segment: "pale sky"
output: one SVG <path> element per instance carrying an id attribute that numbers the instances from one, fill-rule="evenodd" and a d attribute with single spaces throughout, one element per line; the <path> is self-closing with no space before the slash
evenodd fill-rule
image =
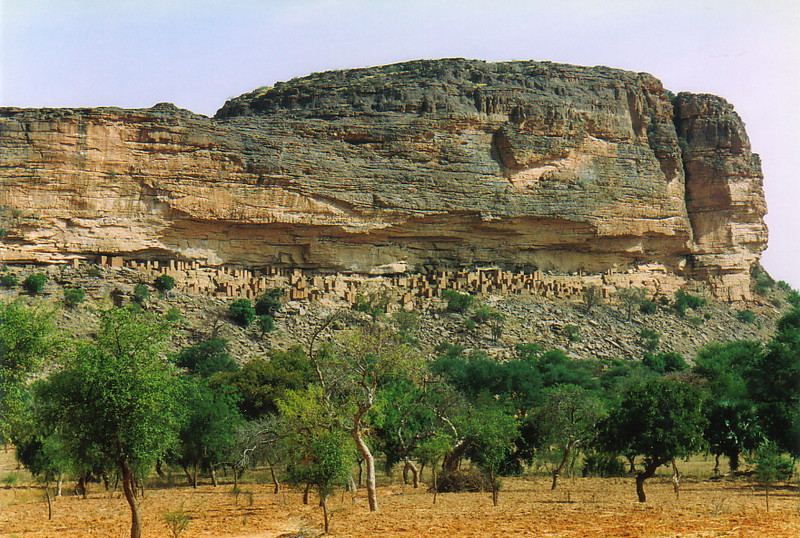
<path id="1" fill-rule="evenodd" d="M 797 239 L 800 207 L 800 185 L 795 176 L 800 167 L 797 133 L 800 122 L 800 2 L 793 0 L 361 0 L 0 0 L 0 106 L 43 107 L 112 106 L 139 108 L 165 101 L 210 116 L 229 98 L 259 87 L 324 70 L 378 65 L 422 58 L 463 57 L 493 61 L 534 59 L 585 65 L 602 65 L 652 73 L 674 92 L 685 91 L 718 94 L 732 103 L 745 122 L 754 151 L 761 154 L 769 212 L 770 246 L 762 261 L 772 275 L 800 288 L 800 243 Z"/>

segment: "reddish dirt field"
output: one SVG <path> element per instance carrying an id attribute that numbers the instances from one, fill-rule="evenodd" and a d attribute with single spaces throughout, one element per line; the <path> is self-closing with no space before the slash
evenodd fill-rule
<path id="1" fill-rule="evenodd" d="M 633 479 L 565 478 L 556 491 L 550 491 L 548 478 L 505 479 L 499 506 L 493 507 L 489 493 L 441 494 L 433 505 L 433 494 L 401 484 L 384 484 L 379 490 L 380 511 L 369 513 L 364 490 L 355 495 L 338 492 L 330 502 L 333 512 L 331 533 L 335 536 L 417 536 L 656 537 L 800 537 L 800 498 L 797 486 L 785 486 L 772 490 L 769 513 L 765 509 L 763 490 L 743 480 L 710 480 L 684 479 L 678 500 L 665 474 L 647 481 L 648 503 L 636 503 Z M 149 490 L 142 502 L 145 537 L 172 536 L 162 517 L 165 511 L 183 508 L 192 519 L 181 537 L 208 536 L 232 537 L 319 536 L 322 528 L 322 514 L 315 502 L 303 506 L 300 491 L 285 486 L 277 496 L 267 484 L 247 484 L 240 487 L 251 494 L 232 495 L 230 483 L 214 488 L 205 484 L 195 490 L 182 486 Z M 120 492 L 108 493 L 95 485 L 87 500 L 69 494 L 53 502 L 53 520 L 49 520 L 41 488 L 17 485 L 13 488 L 0 485 L 0 536 L 48 537 L 126 536 L 129 532 L 129 510 Z M 8 457 L 1 454 L 0 479 L 8 473 Z"/>

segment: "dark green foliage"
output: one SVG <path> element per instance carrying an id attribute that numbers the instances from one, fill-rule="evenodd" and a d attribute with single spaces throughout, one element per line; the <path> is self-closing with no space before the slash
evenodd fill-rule
<path id="1" fill-rule="evenodd" d="M 204 379 L 193 377 L 188 377 L 182 380 L 183 395 L 181 399 L 182 413 L 185 418 L 178 435 L 179 441 L 178 445 L 171 453 L 169 459 L 193 470 L 191 486 L 197 486 L 197 470 L 211 471 L 224 460 L 235 440 L 235 432 L 243 421 L 236 405 L 235 395 L 229 390 L 211 388 Z"/>
<path id="2" fill-rule="evenodd" d="M 159 292 L 165 293 L 171 290 L 175 287 L 175 282 L 174 278 L 165 274 L 163 274 L 156 278 L 153 285 Z"/>
<path id="3" fill-rule="evenodd" d="M 229 307 L 228 314 L 232 321 L 243 327 L 247 327 L 254 321 L 256 314 L 254 307 L 249 299 L 242 298 L 233 301 Z"/>
<path id="4" fill-rule="evenodd" d="M 165 319 L 168 321 L 175 322 L 180 321 L 182 316 L 180 310 L 176 307 L 170 307 L 165 315 Z"/>
<path id="5" fill-rule="evenodd" d="M 765 295 L 775 286 L 776 282 L 759 263 L 755 263 L 752 267 L 750 272 L 754 291 L 758 294 Z"/>
<path id="6" fill-rule="evenodd" d="M 9 273 L 4 273 L 0 278 L 0 285 L 6 288 L 10 288 L 14 287 L 18 285 L 18 280 L 15 274 Z"/>
<path id="7" fill-rule="evenodd" d="M 150 293 L 149 289 L 147 285 L 143 283 L 139 283 L 134 287 L 133 294 L 133 300 L 138 303 L 143 304 L 147 302 L 150 297 Z"/>
<path id="8" fill-rule="evenodd" d="M 102 276 L 102 272 L 100 268 L 96 266 L 92 266 L 87 269 L 87 275 L 93 278 L 98 278 L 98 277 Z"/>
<path id="9" fill-rule="evenodd" d="M 730 400 L 720 399 L 707 402 L 705 412 L 708 422 L 704 432 L 704 436 L 709 445 L 710 452 L 715 455 L 725 455 L 728 459 L 731 472 L 737 471 L 739 467 L 739 458 L 740 454 L 754 449 L 763 438 L 759 425 L 758 409 L 754 403 L 746 400 Z"/>
<path id="10" fill-rule="evenodd" d="M 646 501 L 643 487 L 644 481 L 652 476 L 659 467 L 676 458 L 685 457 L 702 449 L 704 444 L 702 436 L 706 421 L 702 411 L 702 399 L 697 387 L 665 379 L 659 379 L 629 388 L 601 426 L 599 444 L 607 452 L 642 456 L 645 461 L 645 469 L 637 475 L 637 494 L 640 502 Z"/>
<path id="11" fill-rule="evenodd" d="M 477 326 L 476 322 L 472 319 L 468 318 L 464 320 L 464 327 L 467 331 L 471 331 L 475 330 Z"/>
<path id="12" fill-rule="evenodd" d="M 692 295 L 682 290 L 678 290 L 674 296 L 674 306 L 675 312 L 681 317 L 683 317 L 688 309 L 696 310 L 705 305 L 706 301 L 704 298 Z"/>
<path id="13" fill-rule="evenodd" d="M 472 320 L 478 324 L 482 324 L 488 322 L 492 314 L 493 310 L 486 305 L 481 305 L 476 308 L 471 317 Z"/>
<path id="14" fill-rule="evenodd" d="M 737 320 L 742 321 L 740 322 L 751 324 L 755 319 L 755 313 L 749 310 L 737 310 L 736 315 Z"/>
<path id="15" fill-rule="evenodd" d="M 238 396 L 238 405 L 243 415 L 249 419 L 254 419 L 278 412 L 276 401 L 288 390 L 301 390 L 317 377 L 302 347 L 296 346 L 287 350 L 275 350 L 270 352 L 269 360 L 255 359 L 247 362 L 236 372 L 220 372 L 209 379 L 212 386 L 229 385 Z"/>
<path id="16" fill-rule="evenodd" d="M 217 338 L 213 338 L 187 348 L 180 352 L 176 359 L 176 366 L 187 369 L 191 373 L 203 377 L 208 377 L 218 372 L 236 372 L 239 368 L 235 361 L 230 357 L 228 350 L 228 344 L 227 340 Z"/>
<path id="17" fill-rule="evenodd" d="M 686 370 L 688 366 L 682 356 L 675 352 L 663 352 L 658 354 L 652 353 L 645 353 L 642 362 L 648 368 L 658 373 L 665 373 Z"/>
<path id="18" fill-rule="evenodd" d="M 580 327 L 576 325 L 568 324 L 564 326 L 563 331 L 564 335 L 567 339 L 568 343 L 577 342 L 581 340 L 580 331 Z"/>
<path id="19" fill-rule="evenodd" d="M 446 309 L 451 312 L 465 313 L 472 305 L 474 301 L 474 297 L 468 294 L 464 294 L 452 289 L 447 289 L 442 292 L 441 297 L 447 301 L 447 305 Z"/>
<path id="20" fill-rule="evenodd" d="M 640 342 L 643 347 L 650 352 L 655 351 L 658 347 L 660 343 L 661 334 L 654 330 L 647 328 L 642 328 L 640 335 Z"/>
<path id="21" fill-rule="evenodd" d="M 657 309 L 657 305 L 655 301 L 651 300 L 643 300 L 640 305 L 640 312 L 644 314 L 654 314 Z"/>
<path id="22" fill-rule="evenodd" d="M 41 292 L 47 280 L 47 275 L 43 273 L 35 273 L 30 275 L 24 280 L 22 284 L 24 289 L 31 295 L 35 295 Z"/>
<path id="23" fill-rule="evenodd" d="M 796 290 L 792 290 L 787 293 L 786 301 L 791 305 L 796 308 L 800 307 L 800 293 Z"/>
<path id="24" fill-rule="evenodd" d="M 583 477 L 601 477 L 606 478 L 627 476 L 627 471 L 624 463 L 618 454 L 604 452 L 590 451 L 584 455 L 584 462 L 581 471 Z"/>
<path id="25" fill-rule="evenodd" d="M 257 298 L 255 302 L 254 307 L 256 314 L 260 316 L 270 316 L 274 318 L 275 314 L 281 309 L 282 305 L 280 299 L 284 294 L 284 290 L 279 288 L 274 288 L 269 290 Z"/>
<path id="26" fill-rule="evenodd" d="M 517 349 L 519 360 L 524 363 L 532 365 L 539 373 L 544 387 L 553 387 L 557 385 L 573 385 L 592 390 L 599 388 L 599 381 L 597 377 L 598 364 L 594 361 L 572 359 L 560 350 L 545 351 L 540 347 L 534 344 L 518 344 Z"/>
<path id="27" fill-rule="evenodd" d="M 84 301 L 85 294 L 84 290 L 80 288 L 68 288 L 64 290 L 64 304 L 69 308 L 73 308 Z"/>
<path id="28" fill-rule="evenodd" d="M 767 512 L 769 510 L 769 494 L 771 486 L 776 482 L 789 479 L 794 472 L 795 462 L 783 455 L 779 446 L 772 442 L 767 441 L 761 444 L 750 459 L 750 463 L 755 466 L 755 477 L 758 482 L 765 486 L 765 499 Z"/>
<path id="29" fill-rule="evenodd" d="M 273 317 L 267 314 L 258 315 L 256 319 L 256 324 L 262 338 L 264 337 L 266 333 L 273 331 L 275 327 L 275 323 Z"/>
<path id="30" fill-rule="evenodd" d="M 791 286 L 785 281 L 781 280 L 776 282 L 776 287 L 780 290 L 786 292 L 788 292 L 792 290 Z"/>

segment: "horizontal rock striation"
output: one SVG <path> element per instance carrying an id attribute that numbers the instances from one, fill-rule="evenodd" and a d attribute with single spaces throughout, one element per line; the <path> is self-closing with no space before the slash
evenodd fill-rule
<path id="1" fill-rule="evenodd" d="M 656 263 L 680 274 L 709 281 L 720 296 L 736 299 L 748 296 L 747 272 L 767 243 L 759 161 L 750 151 L 743 125 L 728 103 L 713 96 L 682 94 L 673 102 L 658 80 L 647 74 L 537 62 L 490 63 L 455 58 L 322 73 L 263 88 L 228 101 L 212 119 L 162 104 L 146 110 L 98 109 L 0 109 L 0 227 L 4 232 L 0 254 L 5 262 L 57 262 L 97 254 L 122 255 L 129 259 L 174 259 L 249 267 L 276 266 L 363 273 L 494 264 L 506 267 L 598 272 Z"/>

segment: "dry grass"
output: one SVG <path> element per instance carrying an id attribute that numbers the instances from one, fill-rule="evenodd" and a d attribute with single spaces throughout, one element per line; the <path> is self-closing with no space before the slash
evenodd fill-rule
<path id="1" fill-rule="evenodd" d="M 708 461 L 682 465 L 685 477 L 679 500 L 675 498 L 667 473 L 647 482 L 648 503 L 636 503 L 632 478 L 609 479 L 585 478 L 564 479 L 557 491 L 551 493 L 547 476 L 505 480 L 499 506 L 493 508 L 489 494 L 440 494 L 434 506 L 432 494 L 403 484 L 387 483 L 380 487 L 380 512 L 369 514 L 363 489 L 357 495 L 337 493 L 331 503 L 333 509 L 332 530 L 335 536 L 410 536 L 665 537 L 800 537 L 800 503 L 797 486 L 778 488 L 772 497 L 770 513 L 764 510 L 763 491 L 742 480 L 711 480 L 692 477 L 690 469 L 707 470 Z M 240 488 L 252 492 L 252 502 L 232 496 L 230 483 L 216 488 L 204 484 L 197 489 L 181 486 L 149 490 L 143 502 L 145 536 L 170 536 L 163 512 L 183 508 L 192 519 L 182 537 L 213 536 L 266 537 L 303 532 L 306 537 L 320 534 L 321 513 L 315 502 L 303 506 L 299 490 L 287 488 L 275 496 L 270 484 L 246 484 Z M 8 488 L 0 489 L 0 536 L 46 537 L 123 536 L 128 532 L 129 512 L 120 492 L 106 493 L 96 484 L 86 501 L 71 494 L 54 502 L 54 520 L 47 521 L 47 509 L 39 487 L 16 486 L 16 498 Z M 8 471 L 9 456 L 0 453 L 0 480 Z"/>

